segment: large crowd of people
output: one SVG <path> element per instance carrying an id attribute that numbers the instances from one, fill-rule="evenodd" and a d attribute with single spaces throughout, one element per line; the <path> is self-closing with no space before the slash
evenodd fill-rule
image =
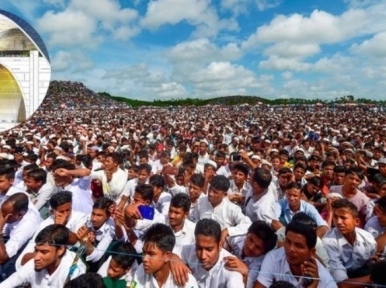
<path id="1" fill-rule="evenodd" d="M 309 105 L 283 106 L 251 105 L 228 106 L 219 104 L 200 107 L 142 107 L 136 109 L 95 93 L 80 83 L 53 81 L 42 105 L 32 117 L 19 126 L 0 135 L 0 287 L 166 287 L 228 287 L 266 288 L 273 287 L 369 287 L 386 284 L 386 115 L 380 107 L 361 105 L 339 106 Z"/>

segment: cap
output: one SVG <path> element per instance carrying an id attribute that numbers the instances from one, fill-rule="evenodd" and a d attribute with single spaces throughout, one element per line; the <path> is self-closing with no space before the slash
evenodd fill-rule
<path id="1" fill-rule="evenodd" d="M 211 160 L 209 160 L 204 166 L 210 165 L 214 167 L 216 170 L 217 168 L 217 163 Z"/>

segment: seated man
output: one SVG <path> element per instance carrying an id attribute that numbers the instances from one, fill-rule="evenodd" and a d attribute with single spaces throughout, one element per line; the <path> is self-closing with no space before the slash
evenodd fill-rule
<path id="1" fill-rule="evenodd" d="M 366 224 L 364 228 L 367 232 L 371 233 L 377 243 L 377 249 L 380 253 L 384 251 L 386 242 L 386 236 L 385 231 L 386 233 L 386 196 L 383 196 L 375 201 L 375 205 L 374 209 L 376 212 L 376 216 L 371 217 Z"/>
<path id="2" fill-rule="evenodd" d="M 360 221 L 357 207 L 347 199 L 339 199 L 332 202 L 333 218 L 335 227 L 328 231 L 322 240 L 323 244 L 327 251 L 330 259 L 330 268 L 333 278 L 340 287 L 350 287 L 351 283 L 355 282 L 363 285 L 370 284 L 370 272 L 367 264 L 370 258 L 375 255 L 377 249 L 377 245 L 373 236 L 368 232 L 357 227 Z"/>
<path id="3" fill-rule="evenodd" d="M 153 207 L 157 209 L 159 213 L 160 213 L 166 217 L 167 217 L 169 211 L 170 201 L 172 197 L 170 193 L 164 191 L 165 185 L 165 180 L 163 176 L 157 174 L 153 175 L 149 178 L 149 184 L 153 186 L 154 191 L 153 200 L 153 204 L 152 202 Z"/>
<path id="4" fill-rule="evenodd" d="M 263 221 L 256 221 L 249 227 L 247 235 L 244 236 L 228 237 L 227 242 L 229 246 L 229 251 L 236 256 L 232 261 L 236 266 L 241 268 L 243 263 L 248 267 L 244 270 L 240 269 L 247 278 L 247 283 L 246 288 L 252 288 L 260 270 L 264 258 L 267 253 L 275 248 L 277 244 L 277 236 L 271 227 Z"/>
<path id="5" fill-rule="evenodd" d="M 23 193 L 15 193 L 5 200 L 1 205 L 0 218 L 0 231 L 2 231 L 3 236 L 0 237 L 0 256 L 1 274 L 3 278 L 6 278 L 15 272 L 15 264 L 17 259 L 32 236 L 34 232 L 34 228 L 39 226 L 42 220 L 37 210 L 29 208 L 29 200 L 27 195 Z"/>
<path id="6" fill-rule="evenodd" d="M 29 285 L 30 288 L 53 287 L 63 287 L 68 279 L 70 280 L 86 272 L 86 267 L 82 261 L 77 258 L 75 253 L 68 251 L 67 247 L 69 239 L 69 232 L 67 228 L 62 225 L 53 224 L 46 227 L 37 234 L 35 248 L 34 259 L 30 261 L 18 271 L 10 276 L 10 277 L 0 284 L 0 288 L 9 288 Z"/>
<path id="7" fill-rule="evenodd" d="M 245 287 L 243 276 L 237 269 L 233 270 L 225 266 L 227 261 L 232 259 L 235 257 L 223 248 L 222 249 L 221 236 L 221 227 L 219 223 L 212 219 L 202 219 L 196 224 L 195 233 L 196 243 L 189 245 L 183 247 L 181 254 L 182 261 L 188 265 L 194 276 L 197 279 L 199 288 L 208 287 L 217 287 L 226 288 Z M 179 265 L 178 258 L 175 254 L 173 259 L 177 261 L 170 264 L 174 267 Z M 178 275 L 177 271 L 173 274 Z M 244 272 L 246 267 L 244 265 Z M 182 282 L 178 284 L 184 284 Z"/>
<path id="8" fill-rule="evenodd" d="M 134 255 L 137 254 L 134 247 L 130 243 L 126 242 L 127 243 L 120 243 L 113 248 L 111 252 L 112 255 L 102 264 L 97 273 L 103 277 L 106 288 L 125 288 L 129 286 L 133 279 L 134 274 L 138 266 L 137 259 Z"/>
<path id="9" fill-rule="evenodd" d="M 42 222 L 32 231 L 36 231 L 33 236 L 31 241 L 30 241 L 20 255 L 16 262 L 16 270 L 19 270 L 20 267 L 25 264 L 34 257 L 34 248 L 35 240 L 34 240 L 39 233 L 41 231 L 46 227 L 53 224 L 58 224 L 66 226 L 69 230 L 69 245 L 75 245 L 79 240 L 76 234 L 80 227 L 81 227 L 86 223 L 87 219 L 87 215 L 81 212 L 73 211 L 72 206 L 72 193 L 68 191 L 62 191 L 64 192 L 57 193 L 52 196 L 49 202 L 51 209 L 51 216 Z"/>
<path id="10" fill-rule="evenodd" d="M 130 287 L 142 288 L 143 287 L 171 287 L 181 287 L 174 282 L 169 263 L 172 258 L 172 253 L 175 243 L 175 237 L 171 228 L 164 224 L 158 223 L 149 228 L 145 233 L 143 239 L 144 243 L 143 248 L 143 262 L 136 271 Z M 184 287 L 191 288 L 198 287 L 196 279 L 190 274 L 188 274 L 188 280 Z"/>
<path id="11" fill-rule="evenodd" d="M 317 236 L 313 228 L 297 222 L 290 222 L 286 228 L 286 238 L 284 247 L 273 250 L 266 255 L 264 259 L 256 282 L 253 288 L 268 288 L 276 281 L 288 281 L 296 287 L 321 288 L 333 288 L 337 286 L 329 272 L 315 257 L 315 248 Z"/>
<path id="12" fill-rule="evenodd" d="M 229 180 L 225 176 L 217 175 L 211 179 L 208 195 L 200 199 L 192 214 L 190 214 L 189 218 L 193 223 L 205 218 L 210 218 L 216 220 L 221 225 L 222 231 L 222 240 L 229 236 L 245 235 L 248 229 L 251 224 L 251 220 L 243 214 L 240 207 L 230 201 L 226 196 L 230 186 Z"/>

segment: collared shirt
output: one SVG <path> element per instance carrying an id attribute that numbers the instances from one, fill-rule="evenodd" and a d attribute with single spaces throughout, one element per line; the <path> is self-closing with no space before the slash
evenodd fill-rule
<path id="1" fill-rule="evenodd" d="M 173 252 L 174 253 L 180 256 L 181 252 L 183 246 L 188 245 L 195 243 L 195 236 L 194 232 L 196 224 L 185 218 L 184 223 L 184 224 L 181 230 L 177 232 L 174 232 L 176 242 L 174 247 Z M 168 217 L 166 220 L 166 225 L 170 226 Z"/>
<path id="2" fill-rule="evenodd" d="M 106 174 L 104 170 L 96 171 L 92 171 L 90 175 L 91 178 L 94 179 L 101 181 L 104 195 L 107 197 L 109 197 L 115 201 L 120 197 L 127 182 L 127 172 L 121 169 L 118 169 L 117 171 L 112 174 L 112 178 L 110 182 L 109 180 L 108 182 Z"/>
<path id="3" fill-rule="evenodd" d="M 376 216 L 372 216 L 367 222 L 364 228 L 364 230 L 365 230 L 371 234 L 374 238 L 375 239 L 386 231 L 386 227 L 385 226 L 381 226 Z"/>
<path id="4" fill-rule="evenodd" d="M 73 180 L 73 182 L 63 187 L 56 187 L 56 192 L 68 191 L 72 193 L 73 198 L 72 202 L 73 210 L 85 213 L 86 214 L 91 214 L 93 205 L 92 194 L 90 189 L 91 177 L 84 177 L 78 178 Z"/>
<path id="5" fill-rule="evenodd" d="M 113 219 L 112 218 L 108 218 L 106 222 L 97 230 L 91 225 L 87 225 L 90 230 L 90 231 L 94 232 L 95 238 L 98 244 L 92 252 L 92 253 L 86 256 L 86 261 L 96 262 L 100 260 L 115 237 L 115 224 Z M 90 216 L 87 222 L 91 224 L 90 220 Z"/>
<path id="6" fill-rule="evenodd" d="M 225 165 L 221 166 L 216 172 L 216 175 L 220 175 L 224 176 L 228 178 L 231 176 L 232 176 L 232 174 L 228 164 L 227 165 L 223 166 Z"/>
<path id="7" fill-rule="evenodd" d="M 227 288 L 244 287 L 243 278 L 241 273 L 227 270 L 224 266 L 225 262 L 222 259 L 228 256 L 233 256 L 227 250 L 221 249 L 217 263 L 208 271 L 203 268 L 199 263 L 196 253 L 196 249 L 195 244 L 183 246 L 181 254 L 181 259 L 188 265 L 197 281 L 198 287 L 203 288 Z"/>
<path id="8" fill-rule="evenodd" d="M 9 258 L 11 258 L 16 255 L 20 248 L 29 241 L 29 240 L 33 235 L 35 230 L 33 228 L 39 226 L 42 220 L 38 211 L 34 209 L 29 208 L 25 215 L 19 221 L 12 223 L 8 223 L 4 226 L 3 231 L 4 235 L 10 238 L 5 245 L 5 249 L 7 254 Z"/>
<path id="9" fill-rule="evenodd" d="M 251 195 L 246 199 L 247 202 L 245 210 L 246 214 L 253 222 L 258 220 L 265 221 L 269 225 L 271 225 L 272 221 L 278 219 L 276 215 L 275 209 L 275 205 L 276 201 L 274 192 L 268 188 L 262 195 L 257 196 L 252 196 L 253 191 L 252 187 L 248 195 Z M 249 201 L 248 202 L 249 197 L 251 197 Z"/>
<path id="10" fill-rule="evenodd" d="M 197 204 L 191 215 L 189 215 L 189 219 L 195 223 L 197 223 L 199 220 L 207 218 L 216 220 L 221 226 L 221 230 L 227 228 L 230 236 L 245 235 L 247 232 L 252 222 L 248 217 L 243 214 L 240 207 L 231 202 L 225 197 L 219 205 L 213 208 L 209 201 L 207 196 L 206 196 L 199 199 Z"/>
<path id="11" fill-rule="evenodd" d="M 245 197 L 246 197 L 249 190 L 250 188 L 251 190 L 251 185 L 246 181 L 244 181 L 243 185 L 240 190 L 236 185 L 233 179 L 231 180 L 230 181 L 230 187 L 228 191 L 228 195 L 233 194 L 237 194 L 242 195 Z"/>
<path id="12" fill-rule="evenodd" d="M 125 185 L 122 193 L 121 196 L 125 196 L 129 198 L 132 202 L 135 193 L 135 189 L 138 184 L 138 178 L 134 178 L 134 179 L 129 180 Z M 147 179 L 145 183 L 145 184 L 149 184 L 149 180 Z"/>
<path id="13" fill-rule="evenodd" d="M 266 255 L 261 267 L 260 272 L 257 279 L 259 283 L 266 287 L 270 287 L 274 281 L 286 281 L 292 284 L 298 288 L 303 288 L 303 276 L 297 279 L 292 273 L 289 265 L 286 259 L 286 255 L 283 247 L 271 251 Z M 338 287 L 331 275 L 325 267 L 315 258 L 317 265 L 318 269 L 319 279 L 318 288 L 333 288 Z"/>
<path id="14" fill-rule="evenodd" d="M 167 279 L 163 286 L 160 287 L 157 282 L 153 275 L 154 274 L 146 274 L 143 267 L 142 263 L 135 272 L 133 281 L 131 283 L 130 287 L 141 288 L 180 288 L 180 286 L 179 286 L 174 282 L 172 273 L 170 271 Z M 188 280 L 184 287 L 189 288 L 198 288 L 197 282 L 195 278 L 190 274 L 188 274 Z"/>
<path id="15" fill-rule="evenodd" d="M 21 253 L 16 262 L 15 265 L 17 271 L 22 267 L 21 262 L 21 261 L 25 254 L 34 252 L 35 246 L 34 240 L 39 233 L 41 231 L 46 227 L 50 225 L 55 224 L 54 216 L 51 215 L 51 216 L 46 219 L 39 224 L 37 230 L 33 230 L 34 233 L 31 239 L 31 240 Z M 76 211 L 72 211 L 70 216 L 65 226 L 73 233 L 77 233 L 80 227 L 81 227 L 86 224 L 87 218 L 87 214 L 80 212 Z"/>
<path id="16" fill-rule="evenodd" d="M 128 285 L 127 284 L 127 288 L 134 278 L 134 274 L 138 267 L 138 263 L 139 262 L 135 261 L 134 262 L 129 272 L 128 272 L 119 279 L 121 280 L 125 280 Z M 112 259 L 112 256 L 108 256 L 110 257 L 102 264 L 97 273 L 103 278 L 108 277 L 108 271 L 111 259 Z"/>
<path id="17" fill-rule="evenodd" d="M 276 208 L 277 216 L 282 224 L 286 226 L 289 222 L 290 223 L 293 217 L 296 213 L 303 212 L 315 220 L 318 227 L 323 226 L 329 226 L 326 222 L 321 216 L 314 206 L 302 200 L 300 200 L 300 206 L 298 211 L 294 212 L 291 210 L 287 199 L 280 199 L 276 204 Z"/>
<path id="18" fill-rule="evenodd" d="M 53 274 L 49 275 L 46 269 L 39 271 L 35 271 L 34 259 L 32 259 L 29 261 L 22 267 L 3 282 L 0 284 L 0 288 L 18 287 L 23 286 L 29 284 L 31 288 L 42 288 L 63 287 L 65 283 L 66 279 L 69 274 L 70 270 L 76 255 L 75 253 L 67 250 Z M 78 260 L 76 267 L 70 279 L 74 279 L 80 275 L 86 273 L 86 267 L 84 263 L 80 260 Z"/>
<path id="19" fill-rule="evenodd" d="M 170 193 L 166 192 L 162 192 L 159 197 L 157 202 L 155 204 L 153 201 L 152 205 L 154 208 L 158 210 L 158 212 L 159 212 L 166 217 L 167 217 L 169 211 L 170 203 L 172 197 Z"/>
<path id="20" fill-rule="evenodd" d="M 246 288 L 253 288 L 255 282 L 260 271 L 262 263 L 265 257 L 265 254 L 258 257 L 247 257 L 243 258 L 243 249 L 246 236 L 237 236 L 235 237 L 228 237 L 228 242 L 231 247 L 233 254 L 234 255 L 238 258 L 242 260 L 248 267 L 249 271 L 248 275 Z"/>
<path id="21" fill-rule="evenodd" d="M 45 183 L 39 190 L 37 193 L 30 193 L 29 195 L 31 200 L 34 204 L 39 211 L 43 206 L 48 205 L 48 202 L 51 197 L 54 193 L 55 192 L 55 188 L 49 183 Z"/>
<path id="22" fill-rule="evenodd" d="M 330 259 L 330 263 L 331 273 L 335 281 L 338 283 L 348 279 L 347 271 L 352 271 L 363 267 L 370 258 L 370 257 L 374 255 L 377 250 L 377 245 L 372 235 L 368 232 L 359 228 L 355 228 L 356 237 L 355 238 L 355 242 L 353 246 L 350 245 L 346 239 L 337 228 L 331 228 L 325 235 L 322 240 L 323 244 L 327 251 Z"/>

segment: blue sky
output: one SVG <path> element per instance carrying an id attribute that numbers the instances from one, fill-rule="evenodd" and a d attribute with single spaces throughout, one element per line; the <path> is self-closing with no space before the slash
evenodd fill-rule
<path id="1" fill-rule="evenodd" d="M 267 98 L 309 98 L 332 99 L 350 94 L 358 98 L 384 98 L 386 89 L 386 1 L 382 0 L 152 0 L 2 0 L 1 8 L 22 17 L 35 27 L 45 42 L 51 57 L 53 79 L 80 81 L 95 91 L 106 91 L 113 95 L 147 100 L 195 97 L 206 98 L 229 95 L 256 95 Z"/>

